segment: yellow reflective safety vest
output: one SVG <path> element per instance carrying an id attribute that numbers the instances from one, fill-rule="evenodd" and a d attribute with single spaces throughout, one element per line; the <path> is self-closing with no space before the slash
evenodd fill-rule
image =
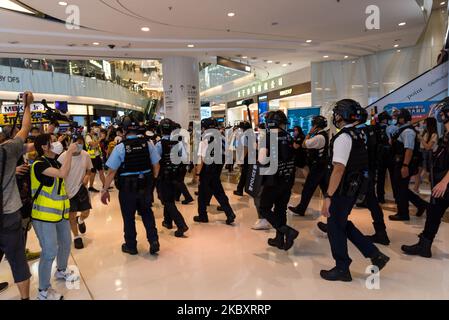
<path id="1" fill-rule="evenodd" d="M 91 159 L 95 159 L 97 157 L 96 153 L 98 152 L 100 157 L 101 155 L 101 148 L 99 146 L 95 147 L 91 147 L 86 141 L 86 148 L 89 155 Z M 88 134 L 91 137 L 92 141 L 96 141 L 93 137 Z"/>
<path id="2" fill-rule="evenodd" d="M 70 202 L 66 193 L 64 180 L 60 178 L 54 178 L 54 182 L 52 186 L 41 185 L 35 174 L 35 167 L 36 163 L 43 162 L 48 160 L 44 158 L 38 158 L 33 164 L 31 168 L 31 185 L 33 201 L 32 210 L 32 219 L 54 223 L 62 221 L 64 219 L 69 220 Z M 37 191 L 38 195 L 36 196 Z"/>

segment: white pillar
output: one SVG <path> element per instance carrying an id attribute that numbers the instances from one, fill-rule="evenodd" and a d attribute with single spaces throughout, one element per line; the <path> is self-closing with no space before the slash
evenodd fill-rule
<path id="1" fill-rule="evenodd" d="M 197 58 L 187 57 L 168 57 L 163 59 L 162 63 L 163 67 L 163 81 L 164 95 L 165 117 L 171 119 L 180 124 L 186 130 L 189 122 L 190 121 L 200 121 L 200 105 L 199 82 L 199 66 Z"/>

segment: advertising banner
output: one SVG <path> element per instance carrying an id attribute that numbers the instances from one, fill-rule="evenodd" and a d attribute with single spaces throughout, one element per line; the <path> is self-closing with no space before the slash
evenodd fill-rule
<path id="1" fill-rule="evenodd" d="M 0 126 L 4 126 L 13 125 L 15 119 L 17 114 L 18 109 L 20 114 L 17 124 L 20 124 L 23 114 L 23 104 L 3 104 L 0 109 Z M 31 104 L 31 110 L 32 122 L 33 124 L 46 123 L 49 121 L 44 118 L 45 110 L 43 105 L 39 103 Z"/>
<path id="2" fill-rule="evenodd" d="M 401 109 L 405 108 L 405 109 L 409 110 L 412 116 L 412 122 L 417 122 L 427 118 L 431 110 L 439 101 L 418 101 L 420 102 L 398 103 L 391 103 L 384 107 L 384 111 L 391 113 L 393 109 Z"/>

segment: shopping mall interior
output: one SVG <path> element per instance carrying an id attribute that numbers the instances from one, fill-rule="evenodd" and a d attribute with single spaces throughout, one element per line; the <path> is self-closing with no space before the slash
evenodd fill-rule
<path id="1" fill-rule="evenodd" d="M 42 134 L 52 127 L 51 114 L 59 114 L 59 132 L 49 132 L 57 138 L 75 130 L 86 139 L 94 123 L 108 136 L 122 126 L 126 117 L 137 117 L 140 126 L 156 137 L 159 127 L 149 125 L 169 119 L 184 129 L 213 117 L 218 128 L 239 133 L 245 123 L 258 134 L 269 125 L 269 115 L 280 111 L 287 119 L 285 131 L 295 139 L 294 128 L 300 128 L 308 140 L 313 138 L 316 118 L 322 115 L 330 138 L 338 136 L 333 109 L 341 99 L 354 99 L 368 113 L 366 123 L 374 127 L 382 112 L 392 115 L 398 110 L 408 110 L 417 135 L 429 128 L 428 118 L 438 118 L 440 102 L 448 96 L 449 14 L 447 1 L 437 0 L 169 0 L 65 0 L 0 0 L 0 135 L 6 136 L 25 119 L 21 93 L 32 91 L 31 122 Z M 325 281 L 319 273 L 336 265 L 331 249 L 333 238 L 320 230 L 316 224 L 328 220 L 321 213 L 329 194 L 317 187 L 303 216 L 284 208 L 288 225 L 300 232 L 290 250 L 281 250 L 266 243 L 280 231 L 260 216 L 256 199 L 245 191 L 242 196 L 234 193 L 246 167 L 236 163 L 226 165 L 221 172 L 220 180 L 236 218 L 232 225 L 228 225 L 217 196 L 209 202 L 209 224 L 194 221 L 200 209 L 201 170 L 187 162 L 184 182 L 193 198 L 191 203 L 174 202 L 189 228 L 182 237 L 176 236 L 176 229 L 165 228 L 164 204 L 156 190 L 152 206 L 159 238 L 160 252 L 151 255 L 142 216 L 136 213 L 137 254 L 123 253 L 124 233 L 123 209 L 131 204 L 123 200 L 113 181 L 108 192 L 100 173 L 96 174 L 85 201 L 91 204 L 90 216 L 85 219 L 86 232 L 78 236 L 72 235 L 68 266 L 79 279 L 70 283 L 53 278 L 60 260 L 54 257 L 50 286 L 67 300 L 428 300 L 449 299 L 449 214 L 445 213 L 432 246 L 432 258 L 405 254 L 401 246 L 418 242 L 435 204 L 433 168 L 423 162 L 418 173 L 412 177 L 408 190 L 429 203 L 424 216 L 410 202 L 410 221 L 392 221 L 389 216 L 398 213 L 399 202 L 392 170 L 387 173 L 384 201 L 377 195 L 390 241 L 389 245 L 375 244 L 390 260 L 383 270 L 374 273 L 371 260 L 363 256 L 352 243 L 348 244 L 352 282 Z M 31 274 L 29 299 L 40 298 L 42 289 L 43 236 L 36 236 L 34 209 L 26 240 L 26 256 Z M 0 262 L 0 283 L 8 283 L 4 290 L 0 289 L 0 300 L 19 300 L 24 297 L 14 285 L 17 281 L 10 253 Z M 295 207 L 304 196 L 305 183 L 313 171 L 308 165 L 297 166 L 288 207 Z M 349 218 L 365 236 L 373 234 L 372 211 L 368 205 L 355 206 Z M 106 145 L 97 171 L 108 175 L 115 151 Z M 437 120 L 435 133 L 443 142 L 434 142 L 444 144 L 445 123 Z M 8 252 L 6 241 L 0 234 L 1 251 Z M 111 197 L 107 207 L 101 200 L 106 191 Z M 78 250 L 73 242 L 82 238 L 83 248 Z M 84 147 L 91 157 L 89 141 Z M 157 145 L 159 138 L 148 143 Z"/>

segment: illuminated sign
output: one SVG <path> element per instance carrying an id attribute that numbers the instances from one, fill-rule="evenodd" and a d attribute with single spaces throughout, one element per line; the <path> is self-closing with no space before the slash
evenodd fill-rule
<path id="1" fill-rule="evenodd" d="M 287 90 L 280 91 L 280 96 L 282 96 L 291 95 L 293 91 L 293 89 L 289 88 L 291 89 L 285 89 Z"/>
<path id="2" fill-rule="evenodd" d="M 98 62 L 95 60 L 89 60 L 89 62 L 93 65 L 94 65 L 99 68 L 102 69 L 103 69 L 103 65 Z"/>

